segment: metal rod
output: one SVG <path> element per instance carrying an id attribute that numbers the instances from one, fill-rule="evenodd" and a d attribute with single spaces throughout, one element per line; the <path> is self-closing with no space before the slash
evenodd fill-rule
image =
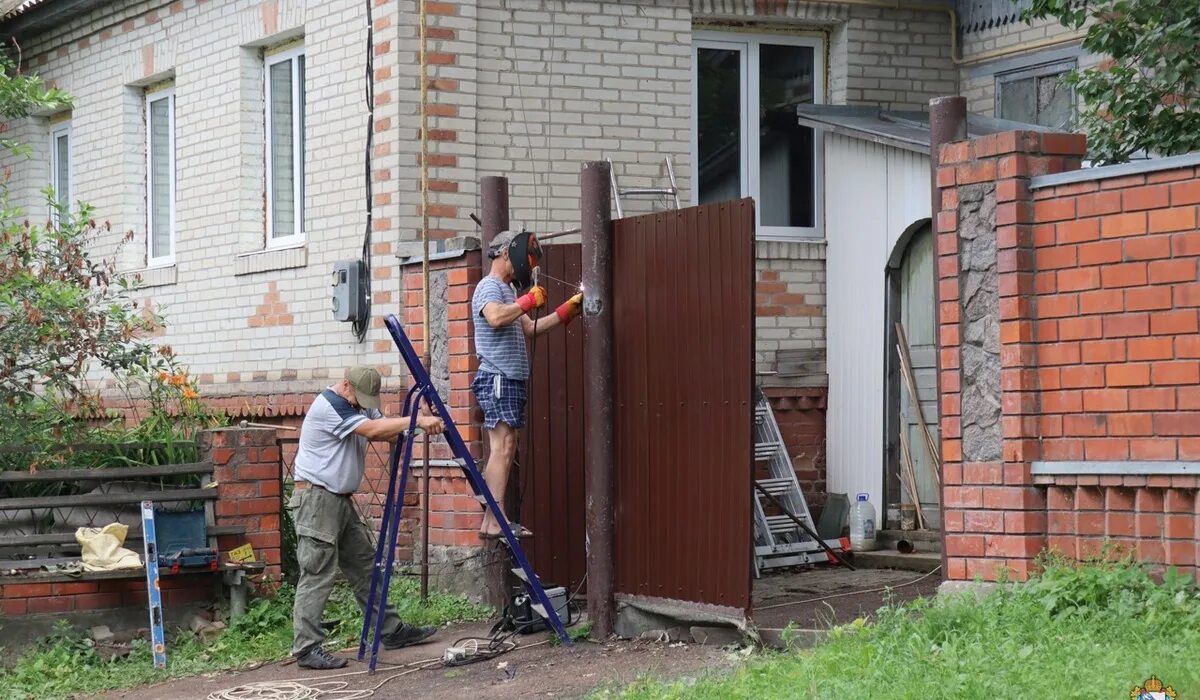
<path id="1" fill-rule="evenodd" d="M 536 236 L 539 241 L 544 241 L 566 236 L 580 234 L 582 229 L 577 227 L 576 228 L 545 234 L 540 234 Z"/>
<path id="2" fill-rule="evenodd" d="M 966 139 L 968 133 L 966 99 L 961 96 L 938 97 L 930 100 L 931 222 L 935 254 L 939 250 L 938 239 L 939 230 L 938 220 L 942 205 L 941 191 L 937 183 L 937 175 L 940 165 L 940 150 L 942 145 Z M 941 389 L 941 360 L 940 353 L 935 353 L 935 391 L 940 403 Z M 945 509 L 942 489 L 939 485 L 938 491 L 939 522 L 945 523 Z M 933 284 L 935 309 L 940 309 L 940 285 L 935 273 Z M 942 548 L 942 570 L 944 574 L 949 571 L 947 552 Z M 934 264 L 934 271 L 941 267 Z"/>
<path id="3" fill-rule="evenodd" d="M 491 262 L 487 254 L 493 239 L 501 232 L 509 228 L 509 187 L 508 178 L 501 176 L 484 176 L 481 181 L 481 195 L 482 223 L 481 227 L 482 267 L 485 275 L 489 273 Z"/>
<path id="4" fill-rule="evenodd" d="M 430 537 L 430 469 L 426 466 L 422 471 L 422 490 L 421 539 L 422 549 L 420 573 L 420 600 L 424 603 L 428 601 L 429 589 L 429 559 Z M 427 461 L 430 457 L 430 437 L 428 433 L 423 434 L 423 458 Z M 428 350 L 430 343 L 426 338 L 423 362 L 427 370 L 431 367 L 431 356 Z M 419 411 L 420 402 L 418 400 L 413 408 L 414 412 Z M 401 493 L 399 498 L 403 499 L 405 494 Z"/>
<path id="5" fill-rule="evenodd" d="M 835 558 L 838 562 L 852 570 L 856 570 L 854 566 L 850 563 L 824 541 L 818 534 L 799 518 L 779 499 L 768 491 L 758 483 L 754 481 L 754 486 L 775 505 L 782 510 L 784 514 L 794 522 L 807 534 L 819 544 L 826 553 Z"/>
<path id="6" fill-rule="evenodd" d="M 607 162 L 584 162 L 581 171 L 581 214 L 584 299 L 586 430 L 589 440 L 585 468 L 588 601 L 589 613 L 594 624 L 594 635 L 602 640 L 614 632 L 613 496 L 614 455 L 613 306 L 612 292 L 613 254 L 611 167 Z"/>

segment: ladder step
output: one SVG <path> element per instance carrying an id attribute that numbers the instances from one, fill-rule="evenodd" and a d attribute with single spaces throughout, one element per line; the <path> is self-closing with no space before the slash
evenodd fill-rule
<path id="1" fill-rule="evenodd" d="M 792 519 L 785 515 L 778 516 L 766 516 L 768 527 L 771 533 L 776 534 L 795 531 L 800 531 L 800 529 Z"/>
<path id="2" fill-rule="evenodd" d="M 783 495 L 791 495 L 794 491 L 794 481 L 786 477 L 780 478 L 773 478 L 757 480 L 756 483 L 769 493 L 776 496 Z M 760 497 L 762 492 L 759 492 Z"/>
<path id="3" fill-rule="evenodd" d="M 486 496 L 482 493 L 476 493 L 474 496 L 475 500 L 481 504 L 487 506 L 487 501 Z"/>
<path id="4" fill-rule="evenodd" d="M 517 567 L 512 569 L 511 568 L 511 572 L 519 579 L 528 585 L 529 580 L 526 574 L 522 568 Z"/>
<path id="5" fill-rule="evenodd" d="M 544 606 L 538 603 L 536 603 L 531 605 L 531 609 L 536 613 L 543 618 L 548 618 L 547 612 Z"/>
<path id="6" fill-rule="evenodd" d="M 780 452 L 782 448 L 781 443 L 771 442 L 761 443 L 755 445 L 755 453 L 756 461 L 760 461 L 774 456 Z"/>

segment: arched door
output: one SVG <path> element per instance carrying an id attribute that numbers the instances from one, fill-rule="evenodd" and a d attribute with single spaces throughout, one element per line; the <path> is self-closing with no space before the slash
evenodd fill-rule
<path id="1" fill-rule="evenodd" d="M 899 336 L 894 326 L 886 334 L 891 338 L 889 364 L 894 380 L 890 382 L 891 430 L 902 432 L 907 439 L 921 509 L 928 527 L 940 528 L 940 518 L 936 464 L 928 448 L 924 430 L 928 429 L 938 445 L 939 422 L 936 379 L 936 336 L 937 330 L 934 288 L 934 242 L 930 226 L 926 223 L 911 234 L 897 264 L 890 269 L 892 297 L 891 322 L 902 325 L 907 341 L 917 396 L 913 396 L 901 369 L 897 347 Z M 913 503 L 910 491 L 902 486 L 900 442 L 897 435 L 891 435 L 887 444 L 893 445 L 889 483 L 893 503 Z"/>

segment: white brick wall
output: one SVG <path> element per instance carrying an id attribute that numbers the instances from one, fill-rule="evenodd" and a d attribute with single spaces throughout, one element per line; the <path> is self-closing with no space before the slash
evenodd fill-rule
<path id="1" fill-rule="evenodd" d="M 111 255 L 122 232 L 132 229 L 138 238 L 122 251 L 121 268 L 132 272 L 145 265 L 145 185 L 144 86 L 173 76 L 176 92 L 177 176 L 177 262 L 174 270 L 154 273 L 144 294 L 165 307 L 170 327 L 164 338 L 216 394 L 310 391 L 327 375 L 355 362 L 394 365 L 394 353 L 377 327 L 361 346 L 329 312 L 328 272 L 335 260 L 357 257 L 363 235 L 364 59 L 365 24 L 361 0 L 177 1 L 148 0 L 95 11 L 22 46 L 29 67 L 73 93 L 74 192 L 114 224 L 114 234 L 96 243 L 99 252 Z M 432 229 L 438 237 L 475 233 L 468 214 L 479 209 L 477 181 L 484 175 L 505 174 L 512 180 L 512 222 L 543 231 L 577 227 L 580 161 L 612 157 L 625 186 L 665 185 L 664 155 L 675 161 L 685 205 L 691 197 L 691 31 L 760 22 L 762 31 L 819 33 L 827 40 L 828 96 L 832 102 L 879 102 L 889 108 L 921 109 L 932 96 L 953 92 L 959 74 L 949 58 L 949 24 L 946 15 L 792 0 L 760 18 L 751 0 L 662 0 L 638 2 L 587 2 L 580 0 L 453 0 L 431 4 L 431 133 Z M 375 7 L 376 30 L 375 315 L 394 312 L 402 295 L 394 257 L 397 243 L 417 238 L 420 231 L 417 1 L 391 0 Z M 303 35 L 306 57 L 306 244 L 302 251 L 264 251 L 264 166 L 262 48 Z M 824 265 L 813 244 L 759 247 L 760 269 L 777 271 L 808 302 L 823 307 Z M 769 369 L 775 349 L 824 347 L 824 317 L 760 319 L 759 365 Z M 32 160 L 6 161 L 16 177 L 14 195 L 34 212 L 47 176 L 44 118 L 16 128 L 38 150 Z M 268 314 L 291 317 L 291 325 L 250 325 L 262 305 L 284 304 Z M 627 212 L 648 211 L 654 203 L 628 203 Z M 226 384 L 227 373 L 240 374 L 240 385 Z M 295 371 L 296 380 L 279 381 L 284 371 Z"/>

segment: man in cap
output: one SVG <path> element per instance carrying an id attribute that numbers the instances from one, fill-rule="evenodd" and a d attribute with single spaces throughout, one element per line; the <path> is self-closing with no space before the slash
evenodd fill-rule
<path id="1" fill-rule="evenodd" d="M 472 390 L 484 414 L 484 425 L 488 433 L 489 455 L 484 474 L 485 480 L 503 513 L 503 498 L 517 445 L 517 432 L 524 424 L 529 361 L 526 348 L 526 340 L 568 323 L 579 315 L 582 295 L 576 294 L 558 307 L 554 313 L 535 319 L 529 317 L 529 312 L 542 307 L 547 299 L 545 289 L 535 285 L 518 299 L 512 283 L 528 285 L 529 264 L 521 259 L 530 245 L 517 239 L 530 234 L 505 231 L 496 236 L 488 250 L 492 261 L 490 272 L 476 287 L 472 300 L 472 320 L 480 366 L 472 385 Z M 481 539 L 495 539 L 502 536 L 498 521 L 487 510 L 480 531 Z M 516 537 L 531 537 L 531 531 L 516 523 L 509 523 Z"/>
<path id="2" fill-rule="evenodd" d="M 294 641 L 292 652 L 301 668 L 327 670 L 347 666 L 347 660 L 331 656 L 323 647 L 322 613 L 334 585 L 336 572 L 340 567 L 365 613 L 375 552 L 368 528 L 356 512 L 352 497 L 363 479 L 367 446 L 370 440 L 392 441 L 409 428 L 409 417 L 385 418 L 380 411 L 381 376 L 375 369 L 358 365 L 347 370 L 342 380 L 322 391 L 312 403 L 303 422 L 294 467 L 295 491 L 289 503 L 298 537 L 297 556 L 300 572 L 293 611 Z M 391 604 L 384 613 L 382 645 L 389 650 L 423 642 L 435 632 L 433 627 L 419 628 L 402 622 Z M 417 427 L 433 435 L 444 431 L 443 420 L 424 412 L 417 417 Z"/>

